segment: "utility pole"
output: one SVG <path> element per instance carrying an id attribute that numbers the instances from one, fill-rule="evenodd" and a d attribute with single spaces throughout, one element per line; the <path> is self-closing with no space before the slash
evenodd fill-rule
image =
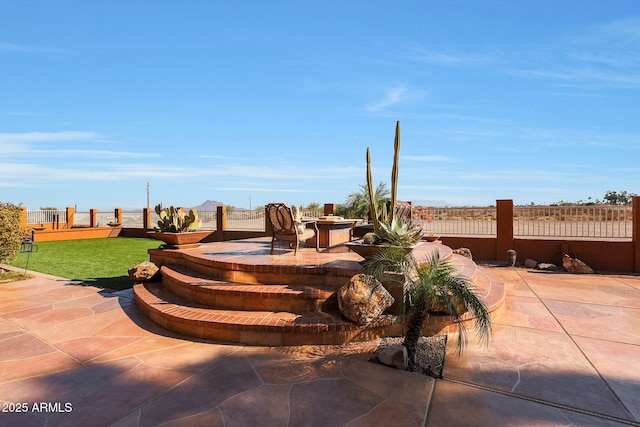
<path id="1" fill-rule="evenodd" d="M 150 189 L 149 182 L 147 182 L 147 188 L 146 186 L 147 194 L 147 209 L 150 210 Z"/>

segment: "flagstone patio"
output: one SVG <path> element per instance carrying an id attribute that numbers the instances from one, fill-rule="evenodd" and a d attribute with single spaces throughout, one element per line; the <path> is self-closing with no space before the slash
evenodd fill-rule
<path id="1" fill-rule="evenodd" d="M 40 275 L 30 280 L 0 285 L 0 424 L 27 426 L 147 425 L 358 426 L 392 425 L 461 426 L 524 426 L 587 425 L 591 426 L 640 425 L 640 275 L 576 275 L 565 273 L 545 273 L 516 268 L 491 268 L 508 286 L 504 313 L 495 321 L 493 337 L 487 349 L 471 340 L 461 358 L 454 356 L 455 336 L 451 336 L 442 380 L 380 366 L 366 361 L 376 345 L 376 341 L 336 346 L 261 347 L 221 344 L 179 336 L 153 323 L 134 306 L 132 290 L 111 292 L 56 277 Z"/>

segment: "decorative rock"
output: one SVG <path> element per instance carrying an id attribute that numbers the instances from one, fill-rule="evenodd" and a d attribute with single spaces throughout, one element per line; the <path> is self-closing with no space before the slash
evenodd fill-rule
<path id="1" fill-rule="evenodd" d="M 378 361 L 382 364 L 389 366 L 394 367 L 401 370 L 407 370 L 408 366 L 408 357 L 407 348 L 403 345 L 397 344 L 393 344 L 388 347 L 380 351 L 378 355 Z"/>
<path id="2" fill-rule="evenodd" d="M 362 238 L 364 244 L 376 244 L 378 240 L 378 236 L 374 233 L 367 233 L 363 236 L 363 240 Z"/>
<path id="3" fill-rule="evenodd" d="M 594 270 L 582 261 L 576 258 L 573 258 L 566 253 L 563 257 L 563 266 L 568 272 L 586 274 L 594 274 Z"/>
<path id="4" fill-rule="evenodd" d="M 461 255 L 471 260 L 473 259 L 472 256 L 471 250 L 467 248 L 461 247 L 463 248 L 454 249 L 452 252 L 456 254 Z"/>
<path id="5" fill-rule="evenodd" d="M 339 310 L 344 317 L 361 325 L 365 325 L 381 315 L 385 309 L 393 304 L 394 299 L 391 295 L 375 277 L 364 274 L 359 274 L 352 277 L 349 283 L 338 290 L 337 295 Z"/>
<path id="6" fill-rule="evenodd" d="M 534 268 L 537 266 L 538 262 L 535 260 L 527 258 L 524 263 L 525 268 Z"/>
<path id="7" fill-rule="evenodd" d="M 539 270 L 550 271 L 555 271 L 557 270 L 557 266 L 555 264 L 549 263 L 539 263 L 536 268 Z"/>
<path id="8" fill-rule="evenodd" d="M 155 279 L 159 273 L 159 268 L 152 262 L 147 261 L 139 263 L 135 266 L 128 269 L 128 274 L 131 279 L 135 282 L 142 282 L 151 281 Z"/>

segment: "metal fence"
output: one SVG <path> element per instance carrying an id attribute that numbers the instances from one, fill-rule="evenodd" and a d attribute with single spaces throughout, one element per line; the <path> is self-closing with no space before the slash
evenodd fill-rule
<path id="1" fill-rule="evenodd" d="M 226 225 L 228 230 L 256 230 L 265 231 L 265 223 L 264 210 L 233 210 L 227 213 L 227 221 Z"/>
<path id="2" fill-rule="evenodd" d="M 255 210 L 231 210 L 227 215 L 227 230 L 240 230 L 265 231 L 265 218 L 263 209 Z M 206 230 L 217 230 L 217 211 L 198 211 L 199 218 L 202 224 L 202 228 Z M 140 210 L 139 212 L 123 212 L 122 226 L 134 228 L 143 226 L 143 214 Z M 303 216 L 306 218 L 316 218 L 322 213 L 318 210 L 313 210 L 303 209 Z M 151 212 L 151 227 L 155 226 L 159 220 L 159 216 L 155 212 Z M 102 225 L 106 225 L 110 219 L 103 223 L 102 220 L 97 221 Z"/>
<path id="3" fill-rule="evenodd" d="M 43 225 L 48 224 L 52 224 L 56 215 L 57 215 L 60 223 L 67 223 L 66 210 L 27 210 L 27 224 L 38 224 Z"/>
<path id="4" fill-rule="evenodd" d="M 514 237 L 549 238 L 566 238 L 632 239 L 632 206 L 599 205 L 598 206 L 538 206 L 514 207 L 513 211 Z M 496 207 L 436 208 L 414 207 L 411 222 L 421 226 L 425 235 L 444 236 L 466 236 L 495 237 L 497 232 L 496 215 Z M 256 210 L 231 210 L 227 215 L 227 230 L 242 230 L 265 231 L 264 209 Z M 57 214 L 59 223 L 67 223 L 66 210 L 27 210 L 27 224 L 53 224 L 54 218 Z M 132 228 L 143 227 L 143 211 L 125 211 L 122 215 L 122 226 Z M 217 211 L 198 211 L 203 228 L 207 230 L 216 230 Z M 97 216 L 98 225 L 105 226 L 116 218 L 112 212 L 99 212 Z M 89 212 L 75 212 L 74 223 L 81 226 L 90 224 Z M 303 217 L 308 218 L 317 218 L 324 213 L 320 210 L 303 209 Z M 151 212 L 151 227 L 155 226 L 159 218 L 155 212 Z"/>
<path id="5" fill-rule="evenodd" d="M 496 236 L 496 207 L 474 208 L 429 208 L 419 207 L 412 210 L 412 222 L 421 226 L 425 235 L 442 236 Z"/>
<path id="6" fill-rule="evenodd" d="M 76 211 L 74 214 L 74 226 L 79 227 L 86 227 L 90 226 L 91 222 L 91 217 L 90 212 L 84 212 Z M 96 226 L 107 226 L 111 222 L 116 222 L 116 220 L 114 212 L 96 212 Z M 142 221 L 142 213 L 140 213 L 140 221 Z M 140 223 L 142 227 L 142 222 L 140 222 Z"/>
<path id="7" fill-rule="evenodd" d="M 112 222 L 112 223 L 116 222 L 115 214 L 112 212 L 98 212 L 96 216 L 97 224 L 100 226 L 104 226 L 108 225 L 108 223 Z"/>
<path id="8" fill-rule="evenodd" d="M 74 225 L 77 226 L 89 226 L 90 224 L 90 213 L 88 212 L 82 212 L 76 211 L 74 214 Z M 98 221 L 98 225 L 106 225 L 106 223 L 103 224 Z"/>
<path id="9" fill-rule="evenodd" d="M 232 230 L 240 230 L 263 231 L 265 230 L 265 213 L 264 209 L 259 209 L 255 210 L 234 210 L 227 214 L 227 229 Z M 318 209 L 310 209 L 302 208 L 302 214 L 304 218 L 317 218 L 324 213 Z M 200 218 L 202 219 L 202 212 L 199 211 Z"/>
<path id="10" fill-rule="evenodd" d="M 632 206 L 598 205 L 600 206 L 550 206 L 514 207 L 514 237 L 569 237 L 627 239 L 632 239 Z"/>
<path id="11" fill-rule="evenodd" d="M 202 224 L 202 228 L 208 230 L 217 230 L 217 211 L 198 211 L 198 215 L 200 220 Z M 157 221 L 152 223 L 155 224 L 158 222 Z"/>

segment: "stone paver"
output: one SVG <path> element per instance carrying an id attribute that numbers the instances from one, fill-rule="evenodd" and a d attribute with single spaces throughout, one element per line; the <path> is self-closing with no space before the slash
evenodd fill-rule
<path id="1" fill-rule="evenodd" d="M 141 314 L 133 303 L 131 290 L 114 293 L 47 276 L 0 286 L 0 404 L 0 425 L 40 426 L 137 425 L 290 426 L 371 426 L 384 425 L 471 426 L 640 425 L 640 277 L 619 275 L 580 276 L 562 273 L 549 274 L 510 268 L 493 268 L 507 285 L 507 298 L 503 313 L 494 323 L 494 334 L 487 348 L 478 344 L 472 336 L 461 358 L 455 357 L 455 336 L 450 336 L 443 380 L 402 372 L 367 362 L 376 342 L 333 346 L 309 346 L 272 348 L 222 344 L 188 339 L 160 328 Z"/>
<path id="2" fill-rule="evenodd" d="M 438 382 L 429 414 L 429 425 L 440 425 L 440 420 L 456 416 L 444 404 L 449 398 L 443 390 L 460 390 L 459 397 L 466 402 L 469 410 L 491 415 L 493 425 L 616 425 L 622 422 L 638 425 L 640 386 L 640 346 L 637 341 L 640 313 L 634 307 L 639 296 L 638 288 L 626 282 L 637 283 L 637 276 L 578 275 L 565 273 L 544 273 L 522 269 L 494 268 L 493 272 L 502 278 L 508 288 L 504 313 L 494 323 L 494 335 L 488 348 L 482 347 L 472 339 L 461 357 L 457 359 L 453 353 L 454 340 L 450 339 L 443 381 Z M 476 425 L 474 419 L 462 417 L 459 425 Z M 520 421 L 505 422 L 510 417 L 517 417 Z"/>

